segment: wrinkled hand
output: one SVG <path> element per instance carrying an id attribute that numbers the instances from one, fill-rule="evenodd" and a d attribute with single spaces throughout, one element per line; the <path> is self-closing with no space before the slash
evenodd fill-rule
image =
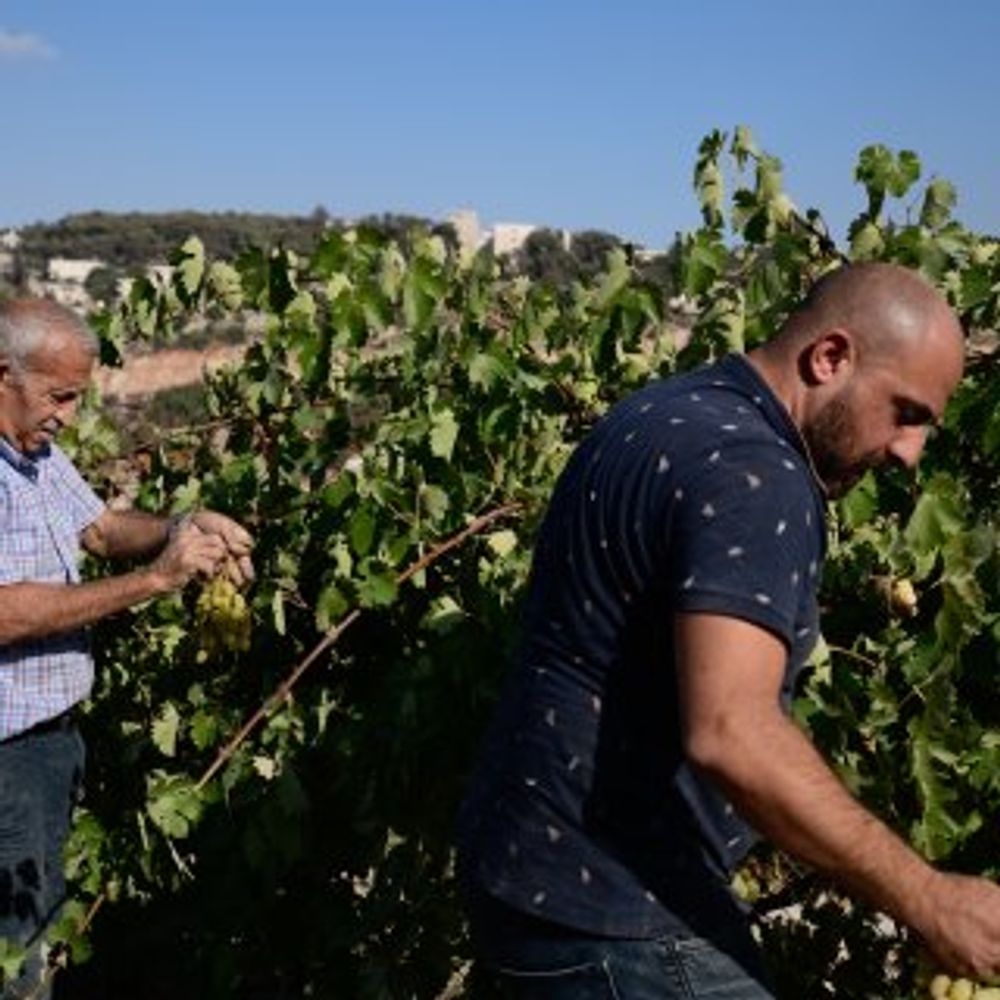
<path id="1" fill-rule="evenodd" d="M 253 540 L 250 534 L 239 524 L 225 515 L 209 510 L 199 510 L 192 515 L 188 522 L 206 534 L 219 538 L 225 546 L 226 556 L 222 569 L 236 587 L 241 587 L 250 583 L 254 578 L 255 574 L 250 554 L 253 546 Z"/>
<path id="2" fill-rule="evenodd" d="M 207 579 L 216 574 L 227 557 L 227 547 L 218 535 L 205 533 L 193 524 L 187 522 L 171 535 L 167 545 L 150 566 L 150 570 L 159 576 L 165 591 L 179 590 L 198 574 Z"/>
<path id="3" fill-rule="evenodd" d="M 920 929 L 928 949 L 946 970 L 976 979 L 985 979 L 1000 972 L 1000 886 L 986 879 L 950 873 L 939 873 L 928 898 L 929 919 Z"/>

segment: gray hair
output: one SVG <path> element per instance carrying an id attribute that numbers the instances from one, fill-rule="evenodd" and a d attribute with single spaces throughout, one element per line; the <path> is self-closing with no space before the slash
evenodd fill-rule
<path id="1" fill-rule="evenodd" d="M 39 298 L 16 298 L 0 302 L 0 354 L 14 370 L 22 372 L 30 367 L 30 360 L 51 338 L 59 336 L 70 336 L 89 354 L 96 357 L 99 352 L 99 340 L 84 320 L 71 310 L 51 300 Z"/>

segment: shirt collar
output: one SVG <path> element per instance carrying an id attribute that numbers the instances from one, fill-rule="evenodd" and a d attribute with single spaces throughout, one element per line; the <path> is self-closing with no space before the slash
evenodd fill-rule
<path id="1" fill-rule="evenodd" d="M 808 446 L 798 426 L 792 418 L 787 408 L 776 395 L 767 382 L 745 355 L 734 353 L 726 357 L 722 363 L 743 386 L 752 389 L 754 403 L 762 410 L 768 421 L 802 456 L 822 497 L 828 500 L 828 493 L 825 485 L 820 478 L 813 462 Z"/>
<path id="2" fill-rule="evenodd" d="M 0 457 L 21 474 L 32 480 L 36 480 L 39 472 L 39 461 L 49 454 L 49 445 L 45 444 L 41 449 L 29 455 L 18 450 L 5 438 L 0 435 Z"/>

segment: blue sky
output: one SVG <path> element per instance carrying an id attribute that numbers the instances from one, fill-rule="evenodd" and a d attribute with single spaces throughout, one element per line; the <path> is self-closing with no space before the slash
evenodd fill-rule
<path id="1" fill-rule="evenodd" d="M 1000 133 L 996 46 L 1000 33 L 1000 1 L 836 0 L 659 0 L 493 0 L 382 0 L 267 0 L 170 0 L 164 2 L 0 0 L 0 76 L 6 128 L 0 161 L 0 226 L 54 219 L 73 211 L 243 210 L 306 214 L 320 204 L 339 217 L 394 210 L 439 218 L 455 208 L 474 207 L 484 225 L 504 221 L 603 229 L 656 248 L 698 221 L 690 180 L 698 141 L 711 128 L 748 124 L 761 145 L 784 161 L 786 187 L 798 205 L 819 207 L 838 233 L 864 202 L 851 174 L 859 149 L 873 141 L 918 152 L 927 176 L 945 176 L 959 188 L 958 218 L 973 229 L 1000 234 Z"/>

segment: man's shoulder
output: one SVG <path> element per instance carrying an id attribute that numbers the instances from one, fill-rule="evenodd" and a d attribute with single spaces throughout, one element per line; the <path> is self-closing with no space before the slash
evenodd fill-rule
<path id="1" fill-rule="evenodd" d="M 657 401 L 682 406 L 691 403 L 710 401 L 716 405 L 739 404 L 755 407 L 761 406 L 768 391 L 761 383 L 744 358 L 739 355 L 731 355 L 719 361 L 686 371 L 676 372 L 651 381 L 627 397 L 625 403 Z"/>
<path id="2" fill-rule="evenodd" d="M 42 457 L 48 461 L 59 464 L 73 465 L 73 463 L 66 453 L 55 441 L 49 443 Z"/>
<path id="3" fill-rule="evenodd" d="M 63 476 L 70 475 L 75 478 L 81 475 L 75 464 L 70 458 L 67 453 L 54 442 L 50 442 L 44 455 L 39 456 L 39 464 L 47 473 Z"/>
<path id="4" fill-rule="evenodd" d="M 725 370 L 713 365 L 708 368 L 667 378 L 644 387 L 627 400 L 620 413 L 623 418 L 640 415 L 646 430 L 662 442 L 676 446 L 687 444 L 700 448 L 730 447 L 751 442 L 765 449 L 782 449 L 790 444 L 784 427 L 777 426 L 751 387 L 726 376 Z"/>

